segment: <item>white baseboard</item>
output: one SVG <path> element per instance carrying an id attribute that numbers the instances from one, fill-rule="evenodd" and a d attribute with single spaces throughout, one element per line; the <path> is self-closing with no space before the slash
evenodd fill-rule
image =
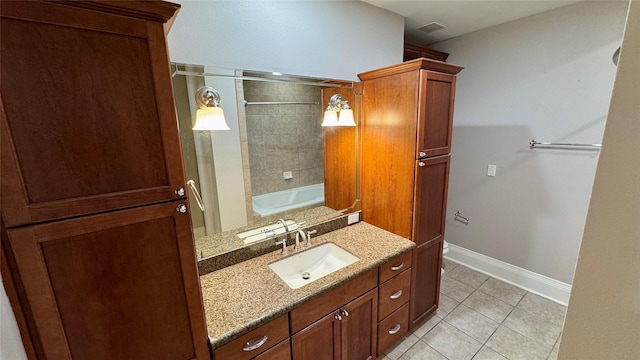
<path id="1" fill-rule="evenodd" d="M 548 277 L 498 260 L 449 243 L 449 251 L 444 257 L 447 259 L 518 287 L 549 299 L 566 306 L 568 302 L 571 290 L 571 285 L 559 281 Z"/>

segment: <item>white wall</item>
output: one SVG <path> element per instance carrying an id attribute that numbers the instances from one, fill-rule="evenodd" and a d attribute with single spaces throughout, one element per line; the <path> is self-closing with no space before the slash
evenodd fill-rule
<path id="1" fill-rule="evenodd" d="M 0 360 L 18 360 L 27 359 L 15 318 L 12 311 L 4 286 L 0 287 Z"/>
<path id="2" fill-rule="evenodd" d="M 598 165 L 569 305 L 558 359 L 640 359 L 640 262 L 640 161 L 640 97 L 640 18 L 640 1 L 634 0 L 631 5 L 603 142 L 603 148 Z"/>
<path id="3" fill-rule="evenodd" d="M 565 283 L 571 283 L 581 239 L 598 156 L 598 151 L 529 149 L 528 142 L 533 139 L 552 142 L 601 143 L 602 135 L 616 69 L 610 58 L 621 42 L 627 4 L 621 1 L 583 2 L 483 30 L 436 44 L 432 47 L 451 54 L 448 61 L 466 67 L 458 76 L 456 99 L 446 232 L 446 239 L 453 244 Z M 457 211 L 470 218 L 468 226 L 453 221 L 453 214 Z M 486 177 L 488 163 L 497 165 L 497 177 Z"/>
<path id="4" fill-rule="evenodd" d="M 359 1 L 179 1 L 182 7 L 168 36 L 170 59 L 174 62 L 220 66 L 261 71 L 277 71 L 288 74 L 351 80 L 357 80 L 357 73 L 402 62 L 404 21 L 401 16 Z"/>

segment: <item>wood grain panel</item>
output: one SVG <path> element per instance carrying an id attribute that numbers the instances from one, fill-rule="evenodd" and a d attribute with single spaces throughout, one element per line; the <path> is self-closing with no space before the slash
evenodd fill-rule
<path id="1" fill-rule="evenodd" d="M 290 312 L 291 333 L 295 333 L 324 315 L 337 309 L 358 296 L 377 286 L 377 269 L 373 269 L 362 275 L 316 298 L 311 300 Z"/>
<path id="2" fill-rule="evenodd" d="M 375 359 L 377 348 L 377 309 L 378 289 L 376 288 L 352 301 L 343 308 L 348 312 L 348 316 L 342 316 L 341 341 L 341 359 Z"/>
<path id="3" fill-rule="evenodd" d="M 381 284 L 395 276 L 410 268 L 412 259 L 412 253 L 413 252 L 409 251 L 387 262 L 379 267 L 379 283 Z"/>
<path id="4" fill-rule="evenodd" d="M 410 296 L 411 270 L 410 268 L 392 279 L 379 286 L 379 301 L 378 318 L 383 319 L 398 308 L 403 304 L 409 301 Z M 396 295 L 400 292 L 400 296 Z M 393 299 L 391 295 L 395 295 Z"/>
<path id="5" fill-rule="evenodd" d="M 203 311 L 195 265 L 195 253 L 191 236 L 188 214 L 178 214 L 175 209 L 176 203 L 163 204 L 9 230 L 8 236 L 17 265 L 43 346 L 46 357 L 106 359 L 133 358 L 181 359 L 206 358 L 208 353 Z"/>
<path id="6" fill-rule="evenodd" d="M 416 200 L 413 211 L 414 219 L 412 235 L 411 239 L 418 245 L 431 241 L 443 240 L 444 236 L 446 211 L 448 191 L 448 186 L 450 155 L 445 155 L 421 160 L 417 163 L 423 163 L 425 166 L 416 165 L 415 196 Z"/>
<path id="7" fill-rule="evenodd" d="M 291 337 L 293 359 L 300 360 L 336 360 L 340 359 L 340 352 L 341 324 L 335 317 L 335 313 L 330 313 L 305 328 Z"/>
<path id="8" fill-rule="evenodd" d="M 255 357 L 254 360 L 291 360 L 292 357 L 291 352 L 291 343 L 290 339 L 286 339 L 277 345 L 263 353 Z"/>
<path id="9" fill-rule="evenodd" d="M 324 174 L 325 198 L 325 206 L 338 210 L 350 208 L 353 204 L 357 197 L 357 135 L 358 127 L 323 127 Z M 358 103 L 359 99 L 351 88 L 322 88 L 322 108 L 325 109 L 331 97 L 335 94 L 340 94 L 348 101 L 354 113 L 354 119 L 358 125 L 360 120 L 357 115 L 359 110 Z"/>
<path id="10" fill-rule="evenodd" d="M 412 270 L 412 295 L 410 303 L 410 328 L 411 330 L 418 325 L 437 309 L 439 301 L 439 294 L 442 257 L 442 241 L 438 241 L 420 245 L 413 250 L 414 256 Z"/>
<path id="11" fill-rule="evenodd" d="M 454 103 L 455 85 L 455 76 L 433 72 L 432 71 L 420 70 L 420 98 L 418 110 L 418 141 L 416 158 L 436 156 L 450 153 L 451 145 Z"/>
<path id="12" fill-rule="evenodd" d="M 245 360 L 250 359 L 262 353 L 283 340 L 289 337 L 289 332 L 288 315 L 285 314 L 234 340 L 226 344 L 219 348 L 214 350 L 214 359 L 224 359 Z M 263 345 L 253 350 L 249 351 L 244 350 L 245 345 L 262 339 L 265 335 L 267 338 Z"/>
<path id="13" fill-rule="evenodd" d="M 3 211 L 7 227 L 175 199 L 174 188 L 184 187 L 180 151 L 168 62 L 162 23 L 146 24 L 142 21 L 49 3 L 14 4 L 2 1 L 2 56 L 0 64 L 3 114 L 2 123 L 3 200 L 2 207 L 12 211 Z M 100 30 L 78 28 L 93 21 Z M 25 11 L 21 18 L 14 6 Z M 48 12 L 47 23 L 42 20 Z M 5 10 L 14 17 L 6 17 Z"/>
<path id="14" fill-rule="evenodd" d="M 409 238 L 411 231 L 411 212 L 413 201 L 413 182 L 416 146 L 416 126 L 418 91 L 418 72 L 406 72 L 392 76 L 388 76 L 365 81 L 363 85 L 364 97 L 363 160 L 362 195 L 363 220 L 398 235 Z"/>
<path id="15" fill-rule="evenodd" d="M 386 318 L 380 321 L 378 325 L 378 354 L 382 354 L 393 345 L 401 340 L 408 331 L 409 313 L 409 303 L 406 303 L 393 313 Z M 392 334 L 388 333 L 392 330 L 396 328 L 396 325 L 400 327 L 396 333 Z"/>

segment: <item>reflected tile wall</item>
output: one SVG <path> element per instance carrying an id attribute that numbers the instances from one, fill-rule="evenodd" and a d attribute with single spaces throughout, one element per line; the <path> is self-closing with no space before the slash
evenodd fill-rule
<path id="1" fill-rule="evenodd" d="M 323 147 L 321 123 L 322 105 L 248 105 L 245 109 L 252 195 L 260 195 L 293 188 L 321 183 L 324 181 L 323 164 Z M 287 101 L 306 102 L 321 102 L 321 92 L 319 87 L 306 85 L 253 81 L 244 81 L 244 97 L 247 102 Z M 287 171 L 292 171 L 293 179 L 284 179 L 282 174 Z"/>

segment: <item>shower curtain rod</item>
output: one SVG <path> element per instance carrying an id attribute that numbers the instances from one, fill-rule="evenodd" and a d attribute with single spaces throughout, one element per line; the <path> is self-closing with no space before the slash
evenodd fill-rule
<path id="1" fill-rule="evenodd" d="M 289 101 L 291 102 L 283 101 L 263 102 L 252 102 L 244 101 L 244 105 L 246 106 L 251 105 L 318 105 L 321 103 L 317 102 L 303 102 Z"/>
<path id="2" fill-rule="evenodd" d="M 569 143 L 564 143 L 544 142 L 540 142 L 534 139 L 529 142 L 530 148 L 534 148 L 538 146 L 546 147 L 549 146 L 571 147 L 586 148 L 591 148 L 595 150 L 596 150 L 600 149 L 602 145 L 600 144 L 591 144 Z"/>

